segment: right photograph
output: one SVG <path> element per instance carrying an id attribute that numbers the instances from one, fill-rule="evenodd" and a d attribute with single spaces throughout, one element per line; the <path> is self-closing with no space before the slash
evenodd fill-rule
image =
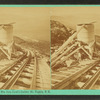
<path id="1" fill-rule="evenodd" d="M 70 7 L 51 7 L 50 27 L 51 27 L 51 68 L 51 81 L 52 89 L 100 89 L 100 11 L 100 7 L 90 7 L 86 6 L 82 7 L 72 7 L 68 6 Z"/>

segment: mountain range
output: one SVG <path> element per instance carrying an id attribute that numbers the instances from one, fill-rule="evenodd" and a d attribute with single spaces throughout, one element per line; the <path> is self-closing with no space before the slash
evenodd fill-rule
<path id="1" fill-rule="evenodd" d="M 39 53 L 46 55 L 50 55 L 50 45 L 49 41 L 37 40 L 32 39 L 34 40 L 30 39 L 28 39 L 27 37 L 27 39 L 22 37 L 14 36 L 14 39 L 15 43 L 23 47 L 24 48 L 32 50 L 36 49 L 35 50 L 39 51 Z"/>

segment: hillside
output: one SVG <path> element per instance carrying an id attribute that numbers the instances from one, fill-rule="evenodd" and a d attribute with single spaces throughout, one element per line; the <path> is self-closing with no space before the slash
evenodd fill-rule
<path id="1" fill-rule="evenodd" d="M 33 41 L 29 39 L 23 39 L 17 36 L 14 36 L 14 39 L 15 43 L 16 43 L 22 46 L 22 47 L 27 49 L 34 50 L 34 49 L 37 50 L 42 54 L 46 55 L 50 55 L 50 43 L 47 41 L 40 41 L 36 42 L 38 41 Z"/>
<path id="2" fill-rule="evenodd" d="M 60 45 L 70 37 L 75 31 L 76 30 L 71 29 L 73 28 L 67 27 L 65 25 L 58 21 L 52 20 L 50 21 L 51 27 L 51 46 L 58 45 Z"/>

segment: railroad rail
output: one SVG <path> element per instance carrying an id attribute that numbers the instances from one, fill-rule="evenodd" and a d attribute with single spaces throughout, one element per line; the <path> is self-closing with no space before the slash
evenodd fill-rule
<path id="1" fill-rule="evenodd" d="M 17 60 L 15 60 L 17 61 L 13 63 L 12 66 L 9 67 L 0 73 L 0 89 L 18 89 L 31 90 L 39 88 L 39 86 L 37 85 L 41 80 L 40 74 L 39 71 L 38 62 L 38 58 L 35 54 L 35 56 L 32 56 L 30 53 L 27 57 L 27 54 L 25 54 Z"/>
<path id="2" fill-rule="evenodd" d="M 95 61 L 96 62 L 90 64 L 86 66 L 80 66 L 74 67 L 68 70 L 61 70 L 58 72 L 52 72 L 52 89 L 90 89 L 94 86 L 100 75 L 100 60 L 99 60 Z"/>

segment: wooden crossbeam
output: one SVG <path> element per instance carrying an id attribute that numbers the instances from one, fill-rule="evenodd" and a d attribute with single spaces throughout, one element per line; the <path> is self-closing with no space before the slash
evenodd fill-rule
<path id="1" fill-rule="evenodd" d="M 83 47 L 80 48 L 87 54 L 90 59 L 92 59 L 92 55 L 87 52 Z"/>
<path id="2" fill-rule="evenodd" d="M 4 50 L 2 49 L 4 48 L 0 47 L 0 50 L 6 55 L 9 60 L 10 60 L 11 56 Z"/>

